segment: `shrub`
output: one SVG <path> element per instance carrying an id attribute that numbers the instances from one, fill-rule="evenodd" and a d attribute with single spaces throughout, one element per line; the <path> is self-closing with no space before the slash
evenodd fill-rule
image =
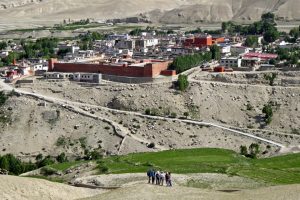
<path id="1" fill-rule="evenodd" d="M 87 145 L 87 138 L 86 137 L 83 137 L 79 138 L 79 140 L 81 147 L 85 149 Z"/>
<path id="2" fill-rule="evenodd" d="M 258 154 L 259 154 L 260 150 L 259 145 L 256 143 L 252 143 L 249 147 L 249 157 L 256 159 Z"/>
<path id="3" fill-rule="evenodd" d="M 149 143 L 147 147 L 150 148 L 155 148 L 155 144 L 156 143 L 152 142 L 150 144 Z"/>
<path id="4" fill-rule="evenodd" d="M 262 111 L 265 115 L 265 120 L 266 124 L 270 124 L 272 120 L 273 115 L 273 111 L 272 106 L 270 103 L 265 105 L 264 106 Z"/>
<path id="5" fill-rule="evenodd" d="M 248 155 L 248 151 L 246 146 L 242 145 L 240 147 L 240 154 L 246 156 Z"/>
<path id="6" fill-rule="evenodd" d="M 69 161 L 68 160 L 66 156 L 65 153 L 62 153 L 56 157 L 57 162 L 61 163 Z"/>
<path id="7" fill-rule="evenodd" d="M 293 128 L 291 132 L 293 134 L 300 135 L 300 130 L 298 129 Z"/>
<path id="8" fill-rule="evenodd" d="M 172 112 L 170 117 L 172 118 L 176 118 L 177 116 L 178 115 L 174 112 Z"/>
<path id="9" fill-rule="evenodd" d="M 148 107 L 145 111 L 146 116 L 147 115 L 151 115 L 151 109 L 149 108 Z"/>
<path id="10" fill-rule="evenodd" d="M 151 110 L 151 114 L 150 115 L 154 116 L 158 116 L 159 114 L 159 110 L 155 108 L 152 108 Z"/>
<path id="11" fill-rule="evenodd" d="M 0 106 L 4 105 L 8 98 L 6 94 L 2 91 L 0 91 Z"/>
<path id="12" fill-rule="evenodd" d="M 185 91 L 189 85 L 188 79 L 187 75 L 180 74 L 178 78 L 177 85 L 178 89 L 181 91 Z"/>
<path id="13" fill-rule="evenodd" d="M 189 112 L 184 112 L 184 115 L 187 119 L 189 115 Z"/>
<path id="14" fill-rule="evenodd" d="M 109 169 L 107 166 L 100 164 L 98 167 L 100 171 L 100 173 L 106 173 L 110 170 Z"/>
<path id="15" fill-rule="evenodd" d="M 272 86 L 274 85 L 274 82 L 277 77 L 277 74 L 275 73 L 270 74 L 272 75 L 268 74 L 265 74 L 264 76 L 265 80 L 268 80 L 269 81 L 269 85 Z"/>
<path id="16" fill-rule="evenodd" d="M 50 176 L 56 174 L 57 172 L 57 170 L 47 166 L 42 168 L 41 169 L 41 173 L 46 176 Z"/>
<path id="17" fill-rule="evenodd" d="M 35 161 L 41 161 L 43 159 L 43 155 L 42 154 L 38 154 L 35 159 L 37 160 Z"/>
<path id="18" fill-rule="evenodd" d="M 42 161 L 41 159 L 41 161 L 36 163 L 36 164 L 38 168 L 43 167 L 49 165 L 51 165 L 55 163 L 54 160 L 52 160 L 50 156 L 45 157 Z"/>
<path id="19" fill-rule="evenodd" d="M 62 136 L 58 138 L 56 142 L 56 146 L 60 147 L 58 146 L 64 146 L 66 143 L 66 138 Z"/>
<path id="20" fill-rule="evenodd" d="M 248 103 L 247 106 L 247 110 L 249 110 L 249 111 L 253 110 L 253 106 L 252 105 Z"/>
<path id="21" fill-rule="evenodd" d="M 87 150 L 85 159 L 88 160 L 98 160 L 104 157 L 103 156 L 99 151 L 93 150 L 95 151 L 88 152 Z"/>

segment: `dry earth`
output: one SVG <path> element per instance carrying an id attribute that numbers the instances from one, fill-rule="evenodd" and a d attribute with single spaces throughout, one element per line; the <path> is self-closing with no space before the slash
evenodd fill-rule
<path id="1" fill-rule="evenodd" d="M 70 200 L 82 198 L 90 197 L 105 191 L 80 188 L 73 187 L 63 184 L 50 182 L 45 180 L 27 178 L 23 178 L 12 176 L 0 176 L 0 195 L 1 193 L 0 199 L 5 200 L 65 200 L 67 199 Z"/>
<path id="2" fill-rule="evenodd" d="M 153 0 L 149 1 L 131 0 L 113 0 L 109 1 L 103 0 L 91 0 L 87 1 L 81 0 L 63 0 L 65 1 L 53 0 L 0 0 L 0 29 L 13 29 L 17 27 L 32 27 L 38 25 L 47 25 L 62 22 L 63 19 L 77 19 L 94 18 L 98 20 L 136 16 L 145 16 L 154 22 L 171 23 L 181 23 L 215 22 L 232 20 L 241 21 L 249 21 L 258 20 L 262 13 L 270 11 L 275 13 L 281 19 L 292 21 L 296 21 L 300 19 L 300 13 L 299 9 L 300 3 L 298 0 L 214 0 Z"/>
<path id="3" fill-rule="evenodd" d="M 190 124 L 171 120 L 152 119 L 132 113 L 122 113 L 102 108 L 107 107 L 120 110 L 127 110 L 144 113 L 146 108 L 153 108 L 161 115 L 172 112 L 177 113 L 177 117 L 183 117 L 183 112 L 189 112 L 190 118 L 212 122 L 235 128 L 282 144 L 286 146 L 298 146 L 300 141 L 299 127 L 300 91 L 298 85 L 278 86 L 271 87 L 264 83 L 262 76 L 259 72 L 256 79 L 246 78 L 247 74 L 242 73 L 221 75 L 217 80 L 213 74 L 205 76 L 194 73 L 191 85 L 187 92 L 181 93 L 171 88 L 172 83 L 148 84 L 136 85 L 107 82 L 99 86 L 80 85 L 72 82 L 52 82 L 36 79 L 34 85 L 21 85 L 20 89 L 62 99 L 61 101 L 80 102 L 86 104 L 77 106 L 75 110 L 57 103 L 49 103 L 45 106 L 40 104 L 44 102 L 29 96 L 11 97 L 2 109 L 1 116 L 8 116 L 1 124 L 0 144 L 1 154 L 13 153 L 24 159 L 31 159 L 39 153 L 46 155 L 56 155 L 62 152 L 66 152 L 68 156 L 83 156 L 85 147 L 91 150 L 102 150 L 107 154 L 122 154 L 180 148 L 214 147 L 231 149 L 239 151 L 240 145 L 249 145 L 258 141 L 254 139 L 214 127 Z M 274 102 L 274 116 L 270 125 L 266 126 L 263 120 L 262 106 L 270 101 Z M 279 148 L 260 141 L 265 156 L 274 155 Z M 277 80 L 291 78 L 297 80 L 297 73 L 293 77 L 282 74 Z M 157 145 L 155 149 L 148 148 L 147 144 L 153 142 Z M 247 110 L 247 104 L 253 106 L 252 110 Z M 63 138 L 61 144 L 57 145 L 58 140 Z M 263 82 L 258 85 L 257 80 Z"/>
<path id="4" fill-rule="evenodd" d="M 140 199 L 149 200 L 156 199 L 179 200 L 183 199 L 212 200 L 254 200 L 252 199 L 261 200 L 282 200 L 280 199 L 298 200 L 300 196 L 298 192 L 300 188 L 299 185 L 280 186 L 267 188 L 263 188 L 254 190 L 248 190 L 229 193 L 228 192 L 214 191 L 209 190 L 205 189 L 200 189 L 184 187 L 180 187 L 176 186 L 172 188 L 161 187 L 157 187 L 145 184 L 142 184 L 123 188 L 116 190 L 94 197 L 85 199 L 88 200 L 101 200 L 110 199 L 119 200 Z"/>
<path id="5" fill-rule="evenodd" d="M 49 182 L 44 180 L 6 176 L 0 176 L 0 187 L 1 199 L 10 200 L 18 199 L 19 200 L 48 200 L 53 199 L 57 200 L 64 199 L 78 199 L 91 200 L 112 199 L 116 200 L 131 199 L 182 199 L 229 200 L 249 199 L 266 200 L 277 200 L 281 199 L 298 200 L 300 197 L 299 191 L 300 187 L 299 185 L 292 185 L 269 187 L 262 187 L 258 189 L 244 189 L 233 187 L 229 187 L 201 188 L 193 188 L 180 185 L 192 177 L 196 177 L 206 182 L 223 180 L 227 183 L 231 183 L 231 180 L 235 185 L 242 182 L 245 187 L 247 182 L 249 186 L 258 186 L 257 184 L 238 177 L 232 177 L 228 179 L 225 177 L 218 177 L 223 175 L 208 174 L 188 175 L 174 175 L 175 186 L 171 188 L 150 185 L 145 183 L 146 180 L 142 180 L 142 174 L 126 174 L 124 175 L 106 175 L 97 177 L 102 181 L 108 184 L 122 183 L 123 187 L 119 189 L 109 191 L 105 190 L 93 190 L 73 187 L 62 184 Z"/>

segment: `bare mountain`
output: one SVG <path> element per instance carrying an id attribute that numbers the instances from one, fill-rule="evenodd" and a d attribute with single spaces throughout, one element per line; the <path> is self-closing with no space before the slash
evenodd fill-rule
<path id="1" fill-rule="evenodd" d="M 241 21 L 248 20 L 252 21 L 258 19 L 262 13 L 270 11 L 275 13 L 277 17 L 283 20 L 300 20 L 300 0 L 146 0 L 57 0 L 0 0 L 0 28 L 7 27 L 14 27 L 51 24 L 56 23 L 68 18 L 75 19 L 94 18 L 98 20 L 136 16 L 144 12 L 149 19 L 155 22 L 168 23 L 191 23 L 204 21 L 207 22 L 217 22 L 231 20 Z"/>

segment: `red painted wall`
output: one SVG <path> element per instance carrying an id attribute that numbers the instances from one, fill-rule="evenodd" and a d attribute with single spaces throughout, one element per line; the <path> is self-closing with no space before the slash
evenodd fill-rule
<path id="1" fill-rule="evenodd" d="M 208 36 L 209 37 L 202 37 L 190 38 L 185 40 L 184 45 L 186 47 L 199 47 L 199 48 L 207 46 L 211 46 L 213 44 L 212 37 Z"/>
<path id="2" fill-rule="evenodd" d="M 135 77 L 154 77 L 160 75 L 162 71 L 164 71 L 168 69 L 169 62 L 158 62 L 156 63 L 149 63 L 142 67 L 133 66 L 121 65 L 97 64 L 89 64 L 67 63 L 54 63 L 53 65 L 53 69 L 50 71 L 63 72 L 79 72 L 96 73 L 100 73 L 110 75 L 122 76 Z M 49 62 L 49 67 L 50 65 L 50 60 Z"/>

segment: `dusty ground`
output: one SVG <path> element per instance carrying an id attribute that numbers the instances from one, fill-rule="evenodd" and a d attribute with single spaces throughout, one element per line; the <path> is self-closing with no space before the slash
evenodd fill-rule
<path id="1" fill-rule="evenodd" d="M 178 186 L 185 186 L 197 188 L 217 190 L 231 190 L 252 189 L 264 186 L 266 184 L 257 182 L 251 179 L 235 176 L 230 176 L 221 174 L 205 173 L 201 174 L 172 174 L 172 179 L 173 185 Z M 127 187 L 133 185 L 143 184 L 148 182 L 148 179 L 145 174 L 141 173 L 137 173 L 133 174 L 127 173 L 129 174 L 116 174 L 104 175 L 88 176 L 75 179 L 73 182 L 78 184 L 78 183 L 91 185 L 102 186 L 107 186 L 105 187 L 114 186 Z"/>
<path id="2" fill-rule="evenodd" d="M 250 76 L 242 73 L 223 75 L 216 80 L 214 75 L 193 74 L 188 92 L 181 93 L 172 88 L 172 83 L 148 84 L 137 85 L 107 82 L 99 86 L 79 85 L 73 82 L 51 82 L 43 80 L 35 80 L 34 85 L 22 85 L 19 89 L 54 97 L 68 101 L 85 103 L 87 106 L 77 105 L 78 109 L 73 110 L 54 103 L 49 103 L 45 106 L 39 104 L 44 102 L 31 97 L 12 97 L 2 109 L 1 116 L 8 116 L 8 120 L 1 122 L 0 147 L 2 153 L 13 153 L 23 158 L 32 158 L 40 153 L 54 155 L 64 152 L 73 157 L 82 156 L 84 149 L 103 151 L 107 154 L 124 154 L 135 152 L 155 151 L 176 148 L 187 148 L 214 147 L 232 149 L 238 151 L 240 146 L 258 142 L 256 140 L 214 127 L 195 125 L 169 120 L 150 119 L 130 113 L 121 113 L 107 110 L 96 106 L 101 106 L 121 110 L 127 110 L 144 113 L 146 108 L 156 109 L 158 115 L 166 115 L 174 112 L 179 117 L 183 117 L 184 112 L 189 112 L 189 118 L 211 122 L 235 128 L 289 146 L 298 146 L 300 141 L 299 127 L 300 89 L 298 84 L 283 86 L 277 84 L 283 79 L 294 79 L 293 83 L 299 79 L 297 73 L 281 74 L 273 88 L 264 82 L 263 75 L 259 73 L 256 79 L 246 77 Z M 273 102 L 274 117 L 270 125 L 266 125 L 263 119 L 262 109 L 269 101 Z M 277 147 L 260 142 L 265 156 L 276 154 Z M 154 142 L 157 148 L 153 149 L 146 147 L 150 142 Z M 128 136 L 119 134 L 116 129 L 122 130 Z M 57 146 L 58 139 L 64 138 L 62 144 Z M 247 110 L 247 105 L 251 105 L 252 110 Z"/>
<path id="3" fill-rule="evenodd" d="M 121 182 L 122 188 L 110 191 L 101 189 L 95 190 L 73 187 L 62 184 L 50 182 L 43 180 L 28 178 L 24 178 L 8 176 L 0 176 L 0 187 L 1 199 L 10 200 L 48 200 L 53 199 L 57 200 L 72 199 L 99 200 L 104 199 L 165 199 L 208 199 L 214 200 L 218 199 L 227 200 L 253 199 L 262 200 L 279 200 L 283 199 L 298 200 L 300 197 L 299 191 L 300 185 L 292 185 L 269 187 L 261 187 L 258 189 L 248 189 L 259 187 L 260 185 L 250 180 L 241 180 L 244 178 L 236 177 L 222 177 L 225 175 L 210 174 L 174 175 L 174 187 L 170 188 L 163 186 L 157 186 L 146 183 L 145 175 L 141 174 L 125 174 L 123 175 L 108 175 L 98 176 L 99 181 L 103 183 L 111 186 Z M 213 186 L 211 187 L 202 187 L 196 188 L 183 186 L 190 178 L 200 180 L 205 183 Z M 210 182 L 219 183 L 226 182 L 225 186 L 223 185 L 216 187 Z M 86 178 L 91 180 L 91 177 Z M 243 185 L 238 185 L 239 182 Z M 202 186 L 206 186 L 204 183 Z"/>
<path id="4" fill-rule="evenodd" d="M 104 1 L 106 0 L 91 0 L 87 1 L 77 0 L 66 0 L 62 1 L 56 0 L 0 0 L 0 29 L 11 29 L 47 25 L 57 23 L 62 23 L 64 19 L 68 20 L 92 18 L 101 21 L 106 19 L 139 16 L 146 16 L 155 22 L 182 24 L 205 22 L 216 22 L 233 20 L 247 22 L 260 19 L 261 14 L 269 11 L 275 13 L 275 15 L 286 21 L 296 21 L 300 19 L 299 4 L 299 0 L 283 0 L 279 2 L 276 0 L 253 0 L 250 2 L 247 0 L 215 0 L 211 1 L 205 0 L 153 0 L 149 1 L 133 0 L 122 0 L 122 4 L 119 0 Z"/>
<path id="5" fill-rule="evenodd" d="M 143 199 L 148 200 L 157 199 L 178 200 L 182 199 L 213 200 L 241 200 L 239 199 L 252 200 L 254 199 L 259 200 L 280 200 L 285 199 L 294 200 L 298 200 L 300 196 L 298 192 L 300 188 L 299 185 L 280 186 L 267 188 L 262 188 L 254 190 L 245 190 L 243 191 L 231 192 L 213 191 L 205 189 L 200 189 L 184 187 L 180 187 L 176 186 L 172 188 L 158 187 L 146 184 L 140 184 L 140 185 L 123 188 L 99 195 L 91 198 L 87 198 L 86 200 L 97 200 L 112 199 L 116 200 Z"/>
<path id="6" fill-rule="evenodd" d="M 55 200 L 64 200 L 69 199 L 69 200 L 81 198 L 90 197 L 105 191 L 99 190 L 94 190 L 81 188 L 77 188 L 66 185 L 65 184 L 55 183 L 39 179 L 23 178 L 11 176 L 0 176 L 0 192 L 1 196 L 0 199 L 7 200 Z"/>

